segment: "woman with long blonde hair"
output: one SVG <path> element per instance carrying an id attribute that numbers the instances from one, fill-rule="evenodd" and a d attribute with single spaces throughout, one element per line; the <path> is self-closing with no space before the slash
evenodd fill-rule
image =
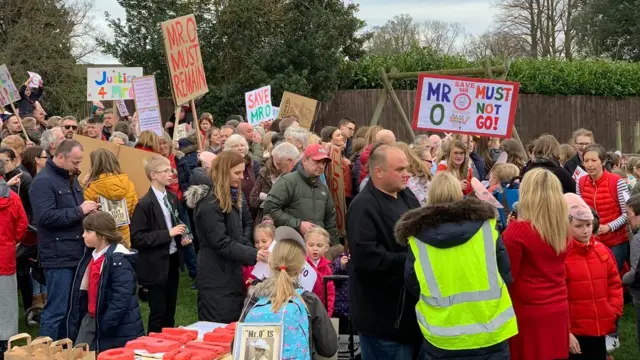
<path id="1" fill-rule="evenodd" d="M 443 153 L 445 154 L 445 158 L 438 163 L 436 173 L 444 172 L 448 172 L 454 175 L 460 182 L 463 193 L 466 195 L 472 192 L 471 180 L 473 176 L 473 171 L 470 165 L 470 160 L 466 144 L 459 140 L 453 140 L 449 142 L 443 142 Z"/>
<path id="2" fill-rule="evenodd" d="M 159 136 L 152 131 L 146 130 L 141 133 L 135 146 L 135 148 L 155 153 L 160 154 Z"/>
<path id="3" fill-rule="evenodd" d="M 133 183 L 129 178 L 127 174 L 123 174 L 116 156 L 110 151 L 103 148 L 99 148 L 90 153 L 90 157 L 91 171 L 83 181 L 85 200 L 101 203 L 102 199 L 125 206 L 124 210 L 128 213 L 129 221 L 133 215 L 135 207 L 138 202 L 138 197 Z M 124 237 L 122 243 L 128 248 L 131 248 L 130 239 L 130 230 L 128 224 L 123 224 L 118 229 L 119 233 Z"/>
<path id="4" fill-rule="evenodd" d="M 513 283 L 509 289 L 518 322 L 519 334 L 510 340 L 511 358 L 516 360 L 564 359 L 569 357 L 569 326 L 568 295 L 565 279 L 565 262 L 569 231 L 568 207 L 564 198 L 560 182 L 554 174 L 544 169 L 534 169 L 526 173 L 520 186 L 520 196 L 517 210 L 517 220 L 511 221 L 502 235 L 510 260 Z"/>
<path id="5" fill-rule="evenodd" d="M 222 151 L 213 162 L 210 174 L 214 188 L 203 185 L 191 186 L 185 194 L 187 206 L 194 209 L 193 218 L 195 231 L 200 243 L 197 264 L 198 320 L 225 323 L 237 321 L 241 313 L 245 290 L 242 272 L 243 265 L 255 265 L 256 261 L 267 261 L 269 251 L 255 249 L 252 239 L 252 219 L 241 189 L 245 160 L 243 156 L 234 151 Z"/>
<path id="6" fill-rule="evenodd" d="M 409 145 L 403 142 L 397 142 L 396 146 L 405 153 L 409 165 L 407 169 L 410 175 L 406 185 L 413 193 L 419 201 L 421 205 L 426 205 L 432 176 L 431 172 L 425 163 L 417 154 L 415 150 L 410 148 Z"/>
<path id="7" fill-rule="evenodd" d="M 284 344 L 280 359 L 312 359 L 312 348 L 321 356 L 331 358 L 337 351 L 337 334 L 321 301 L 313 292 L 303 290 L 300 286 L 298 280 L 305 267 L 306 257 L 304 241 L 299 233 L 292 228 L 284 226 L 276 229 L 275 234 L 275 244 L 269 258 L 268 264 L 273 276 L 256 285 L 247 302 L 240 318 L 240 322 L 251 323 L 265 323 L 277 321 L 284 323 Z M 296 341 L 290 344 L 286 341 Z"/>

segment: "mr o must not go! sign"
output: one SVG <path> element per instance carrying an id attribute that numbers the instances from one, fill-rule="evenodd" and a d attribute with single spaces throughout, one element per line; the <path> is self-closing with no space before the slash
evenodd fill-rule
<path id="1" fill-rule="evenodd" d="M 413 129 L 460 133 L 483 136 L 510 138 L 514 122 L 520 83 L 489 79 L 480 79 L 424 74 L 419 74 L 418 85 L 413 120 Z"/>

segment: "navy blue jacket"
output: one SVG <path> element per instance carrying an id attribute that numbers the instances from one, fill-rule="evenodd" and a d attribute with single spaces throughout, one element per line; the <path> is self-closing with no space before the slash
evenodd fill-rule
<path id="1" fill-rule="evenodd" d="M 38 246 L 40 253 L 40 262 L 44 268 L 61 268 L 76 267 L 83 255 L 85 247 L 82 236 L 83 232 L 82 223 L 84 216 L 80 206 L 84 201 L 83 191 L 77 179 L 70 177 L 68 171 L 57 166 L 53 163 L 52 159 L 48 159 L 45 167 L 34 179 L 29 190 L 29 197 L 38 233 Z"/>
<path id="2" fill-rule="evenodd" d="M 99 352 L 114 348 L 124 347 L 128 341 L 132 340 L 144 335 L 144 329 L 138 301 L 136 294 L 137 290 L 135 267 L 137 252 L 133 250 L 129 250 L 120 244 L 112 244 L 106 252 L 101 272 L 98 293 L 98 300 L 96 310 L 96 337 L 90 347 L 91 349 Z M 67 337 L 75 341 L 78 335 L 81 322 L 88 310 L 88 294 L 89 274 L 88 269 L 92 256 L 92 249 L 87 249 L 76 271 L 72 285 L 71 305 L 67 314 Z"/>

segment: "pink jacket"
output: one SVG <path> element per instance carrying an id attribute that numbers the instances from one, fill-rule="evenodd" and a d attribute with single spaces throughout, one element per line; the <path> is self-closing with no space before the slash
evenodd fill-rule
<path id="1" fill-rule="evenodd" d="M 312 260 L 307 256 L 306 259 L 309 265 L 315 270 L 318 275 L 313 289 L 313 293 L 317 295 L 320 299 L 327 310 L 329 317 L 332 317 L 335 301 L 335 286 L 332 280 L 327 283 L 327 295 L 328 305 L 325 301 L 323 281 L 324 276 L 332 276 L 331 262 L 324 257 L 321 258 L 319 262 L 317 267 L 314 265 Z"/>

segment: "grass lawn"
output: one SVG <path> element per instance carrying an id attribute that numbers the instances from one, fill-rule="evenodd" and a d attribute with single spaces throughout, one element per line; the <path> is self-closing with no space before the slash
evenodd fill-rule
<path id="1" fill-rule="evenodd" d="M 616 360 L 636 360 L 640 358 L 637 341 L 635 319 L 635 311 L 632 305 L 626 305 L 624 315 L 620 322 L 620 335 L 622 346 L 612 354 Z M 179 297 L 176 315 L 176 325 L 188 325 L 197 321 L 197 297 L 196 291 L 190 290 L 191 281 L 184 273 L 180 281 Z M 146 328 L 149 311 L 147 303 L 141 303 L 141 310 L 144 323 Z M 20 318 L 20 332 L 28 332 L 35 338 L 38 334 L 38 330 L 26 331 L 22 315 Z"/>

